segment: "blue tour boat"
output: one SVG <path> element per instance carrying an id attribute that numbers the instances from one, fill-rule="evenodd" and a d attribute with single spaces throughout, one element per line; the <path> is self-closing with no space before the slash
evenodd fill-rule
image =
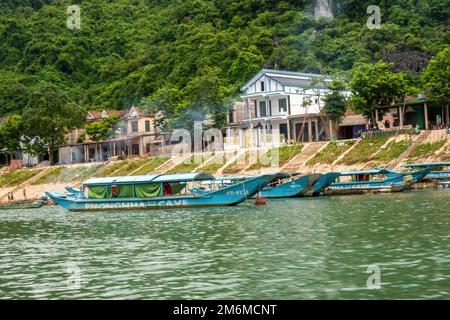
<path id="1" fill-rule="evenodd" d="M 352 194 L 372 192 L 372 193 L 387 192 L 399 192 L 411 187 L 414 182 L 413 176 L 409 175 L 404 175 L 389 177 L 389 171 L 384 169 L 376 169 L 372 170 L 347 172 L 341 172 L 339 177 L 337 179 L 338 181 L 332 183 L 329 187 L 326 193 L 329 194 Z M 341 178 L 351 180 L 340 182 Z"/>
<path id="2" fill-rule="evenodd" d="M 412 169 L 422 168 L 426 168 L 430 169 L 430 171 L 424 178 L 424 180 L 446 180 L 450 179 L 450 162 L 430 162 L 432 163 L 412 164 L 406 164 L 402 165 L 402 167 Z M 443 169 L 447 167 L 449 167 L 449 169 L 445 170 Z"/>
<path id="3" fill-rule="evenodd" d="M 321 174 L 319 178 L 314 182 L 311 188 L 311 192 L 310 192 L 312 196 L 318 195 L 326 191 L 329 186 L 340 176 L 340 172 L 328 172 L 330 173 Z"/>
<path id="4" fill-rule="evenodd" d="M 411 172 L 405 171 L 399 171 L 387 169 L 382 169 L 386 171 L 385 176 L 390 177 L 411 176 L 413 178 L 413 182 L 417 183 L 425 179 L 426 176 L 430 173 L 431 169 L 429 168 L 423 168 L 425 169 L 421 169 L 414 171 L 409 171 Z"/>
<path id="5" fill-rule="evenodd" d="M 305 196 L 309 190 L 311 186 L 310 179 L 311 175 L 303 175 L 299 173 L 277 173 L 272 181 L 268 184 L 259 192 L 258 196 L 265 198 L 284 198 Z"/>
<path id="6" fill-rule="evenodd" d="M 45 192 L 54 202 L 71 211 L 108 210 L 128 209 L 179 208 L 223 206 L 230 206 L 238 204 L 250 198 L 260 191 L 263 187 L 273 179 L 274 175 L 266 174 L 248 178 L 242 181 L 220 188 L 208 191 L 202 194 L 190 193 L 188 186 L 204 181 L 212 181 L 216 180 L 213 176 L 207 173 L 188 173 L 186 174 L 157 174 L 134 176 L 99 178 L 90 179 L 84 182 L 83 187 L 79 190 L 67 187 L 67 194 Z M 87 197 L 84 193 L 87 188 Z"/>

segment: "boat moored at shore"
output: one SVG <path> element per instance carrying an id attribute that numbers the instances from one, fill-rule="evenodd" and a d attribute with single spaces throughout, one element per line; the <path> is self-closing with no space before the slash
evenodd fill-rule
<path id="1" fill-rule="evenodd" d="M 54 202 L 71 211 L 142 209 L 171 208 L 208 207 L 219 206 L 229 206 L 236 205 L 252 197 L 274 178 L 272 174 L 261 175 L 249 178 L 222 188 L 210 190 L 202 194 L 190 193 L 188 186 L 204 181 L 212 181 L 216 180 L 212 175 L 205 173 L 189 173 L 185 174 L 162 174 L 88 179 L 83 185 L 81 190 L 66 188 L 69 193 L 63 194 L 45 192 L 47 196 L 51 198 Z M 84 189 L 88 189 L 87 196 Z"/>
<path id="2" fill-rule="evenodd" d="M 357 171 L 347 172 L 341 172 L 337 182 L 331 184 L 326 192 L 327 195 L 344 194 L 378 193 L 385 192 L 399 192 L 410 188 L 414 182 L 414 178 L 410 175 L 402 175 L 393 177 L 389 177 L 389 171 L 382 169 L 376 169 L 374 170 Z M 346 181 L 340 181 L 342 180 L 348 180 Z"/>
<path id="3" fill-rule="evenodd" d="M 415 169 L 426 168 L 430 170 L 430 172 L 422 179 L 431 181 L 438 180 L 450 180 L 450 162 L 433 162 L 429 163 L 407 164 L 402 165 L 402 167 L 410 169 Z"/>

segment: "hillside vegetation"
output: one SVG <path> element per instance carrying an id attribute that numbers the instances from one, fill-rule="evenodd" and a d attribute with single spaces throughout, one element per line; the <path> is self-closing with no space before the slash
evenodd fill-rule
<path id="1" fill-rule="evenodd" d="M 22 111 L 26 106 L 35 102 L 33 94 L 43 91 L 52 83 L 52 94 L 80 105 L 85 109 L 126 108 L 136 103 L 155 109 L 164 109 L 174 122 L 180 123 L 210 113 L 218 123 L 224 123 L 231 96 L 237 95 L 240 85 L 262 67 L 325 73 L 348 71 L 358 62 L 372 62 L 381 59 L 393 62 L 395 71 L 409 70 L 412 79 L 426 67 L 429 58 L 445 47 L 450 41 L 448 20 L 450 0 L 378 0 L 382 15 L 381 30 L 369 30 L 365 25 L 368 15 L 365 10 L 374 1 L 334 0 L 335 20 L 315 20 L 313 16 L 315 1 L 311 0 L 204 0 L 2 0 L 0 4 L 0 116 Z M 71 30 L 66 27 L 67 7 L 74 4 L 81 7 L 81 30 Z"/>

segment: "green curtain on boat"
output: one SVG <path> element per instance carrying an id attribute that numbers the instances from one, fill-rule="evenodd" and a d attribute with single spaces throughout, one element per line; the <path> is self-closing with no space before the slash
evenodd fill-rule
<path id="1" fill-rule="evenodd" d="M 178 194 L 186 187 L 186 183 L 170 183 L 173 196 L 174 195 Z"/>
<path id="2" fill-rule="evenodd" d="M 132 198 L 133 196 L 133 186 L 131 185 L 118 185 L 118 198 Z"/>
<path id="3" fill-rule="evenodd" d="M 136 184 L 135 187 L 135 191 L 136 197 L 141 198 L 148 198 L 160 196 L 162 193 L 162 184 L 160 183 L 154 183 L 152 184 Z"/>
<path id="4" fill-rule="evenodd" d="M 90 186 L 88 190 L 88 198 L 91 199 L 101 199 L 110 198 L 112 197 L 111 190 L 109 186 Z"/>

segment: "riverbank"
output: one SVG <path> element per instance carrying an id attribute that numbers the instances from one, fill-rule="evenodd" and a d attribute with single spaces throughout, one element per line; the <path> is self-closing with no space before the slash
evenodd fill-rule
<path id="1" fill-rule="evenodd" d="M 121 176 L 160 173 L 208 172 L 216 176 L 257 174 L 271 172 L 289 172 L 318 173 L 360 170 L 378 167 L 384 167 L 392 169 L 401 169 L 401 165 L 405 163 L 414 163 L 444 161 L 450 161 L 450 138 L 445 131 L 424 131 L 419 135 L 401 135 L 394 137 L 373 137 L 362 140 L 347 140 L 341 141 L 308 143 L 282 146 L 278 148 L 269 148 L 247 149 L 169 157 L 138 158 L 120 161 L 68 165 L 18 170 L 11 172 L 4 170 L 0 173 L 0 202 L 8 202 L 8 193 L 13 193 L 14 199 L 20 201 L 40 198 L 45 191 L 54 192 L 65 192 L 65 186 L 79 187 L 84 180 L 93 177 Z M 271 161 L 272 157 L 278 161 Z M 272 156 L 277 152 L 277 156 Z"/>

